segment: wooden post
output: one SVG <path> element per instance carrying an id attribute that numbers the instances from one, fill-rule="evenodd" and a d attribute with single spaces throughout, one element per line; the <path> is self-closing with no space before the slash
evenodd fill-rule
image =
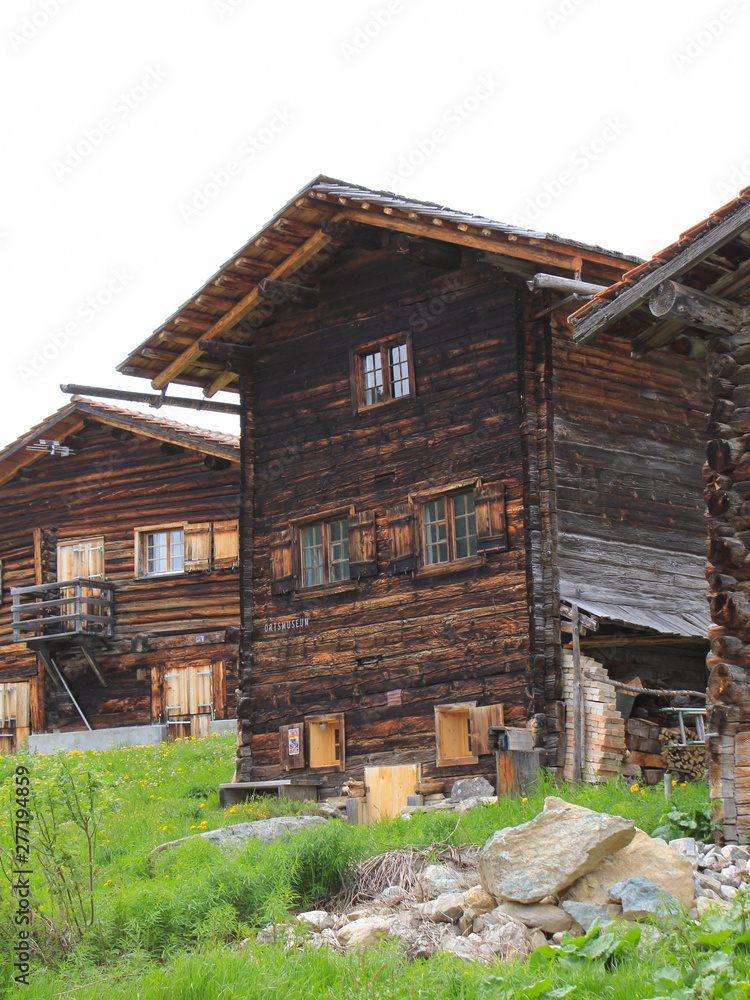
<path id="1" fill-rule="evenodd" d="M 254 619 L 253 565 L 254 547 L 253 527 L 254 511 L 254 466 L 255 444 L 252 381 L 252 376 L 248 366 L 240 376 L 241 474 L 239 519 L 240 569 L 239 585 L 240 595 L 239 682 L 237 709 L 237 730 L 238 736 L 235 781 L 250 781 L 253 776 L 252 745 L 252 694 L 254 657 L 252 639 Z"/>
<path id="2" fill-rule="evenodd" d="M 583 683 L 580 652 L 580 635 L 579 612 L 577 604 L 573 603 L 572 608 L 573 679 L 573 755 L 572 781 L 582 781 L 584 757 L 585 723 L 583 697 Z"/>

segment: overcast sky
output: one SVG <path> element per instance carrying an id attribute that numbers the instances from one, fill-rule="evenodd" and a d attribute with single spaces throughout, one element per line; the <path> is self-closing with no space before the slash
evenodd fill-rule
<path id="1" fill-rule="evenodd" d="M 0 19 L 3 154 L 0 217 L 0 269 L 4 289 L 1 447 L 65 403 L 60 381 L 149 390 L 148 382 L 115 374 L 114 367 L 302 187 L 320 173 L 647 257 L 750 183 L 750 129 L 746 127 L 750 0 L 389 0 L 39 0 L 3 0 Z M 234 430 L 234 420 L 164 409 L 176 419 Z"/>

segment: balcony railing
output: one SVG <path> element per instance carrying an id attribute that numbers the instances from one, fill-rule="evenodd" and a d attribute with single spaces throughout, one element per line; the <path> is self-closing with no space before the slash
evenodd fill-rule
<path id="1" fill-rule="evenodd" d="M 11 588 L 13 635 L 14 642 L 26 642 L 73 639 L 81 637 L 112 638 L 114 631 L 114 585 L 101 580 L 82 578 L 34 586 Z"/>

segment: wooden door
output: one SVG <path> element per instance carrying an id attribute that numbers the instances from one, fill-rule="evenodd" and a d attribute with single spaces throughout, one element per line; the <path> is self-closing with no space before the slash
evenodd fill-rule
<path id="1" fill-rule="evenodd" d="M 163 690 L 164 702 L 164 719 L 167 725 L 167 734 L 169 742 L 191 735 L 189 704 L 189 681 L 188 668 L 183 666 L 169 666 L 165 669 Z"/>
<path id="2" fill-rule="evenodd" d="M 168 727 L 168 739 L 172 741 L 178 738 L 208 735 L 210 722 L 214 713 L 213 677 L 214 671 L 210 661 L 193 665 L 170 666 L 166 668 L 164 675 L 164 717 Z"/>
<path id="3" fill-rule="evenodd" d="M 103 536 L 60 543 L 57 550 L 57 580 L 63 582 L 80 578 L 104 580 L 104 541 Z M 61 605 L 61 615 L 72 615 L 78 613 L 98 615 L 103 613 L 97 604 L 80 603 L 80 610 L 72 599 L 75 593 L 73 588 L 61 588 L 61 599 L 72 598 Z M 81 597 L 93 596 L 94 591 L 90 588 L 82 588 Z M 62 630 L 69 631 L 74 630 L 75 624 L 72 620 L 65 623 Z"/>
<path id="4" fill-rule="evenodd" d="M 367 815 L 368 823 L 372 823 L 384 818 L 398 816 L 402 808 L 407 805 L 407 796 L 415 794 L 420 777 L 421 765 L 417 763 L 405 765 L 372 767 L 366 767 L 364 771 L 365 780 Z"/>
<path id="5" fill-rule="evenodd" d="M 0 683 L 0 754 L 15 753 L 22 748 L 23 742 L 30 734 L 30 682 L 26 681 Z"/>

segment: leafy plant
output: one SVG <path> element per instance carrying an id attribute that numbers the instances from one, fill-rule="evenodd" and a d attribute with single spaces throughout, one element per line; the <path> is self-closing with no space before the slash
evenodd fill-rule
<path id="1" fill-rule="evenodd" d="M 710 804 L 697 806 L 689 812 L 671 808 L 665 811 L 659 824 L 653 832 L 651 836 L 663 838 L 668 841 L 682 837 L 691 837 L 703 842 L 709 841 L 713 838 L 714 822 Z"/>
<path id="2" fill-rule="evenodd" d="M 618 957 L 628 952 L 632 953 L 640 941 L 641 929 L 637 926 L 626 927 L 609 921 L 601 926 L 594 926 L 583 937 L 572 937 L 566 934 L 559 946 L 544 945 L 534 951 L 530 960 L 531 966 L 542 966 L 551 962 L 571 970 L 591 962 L 600 961 L 606 966 L 610 966 Z"/>

